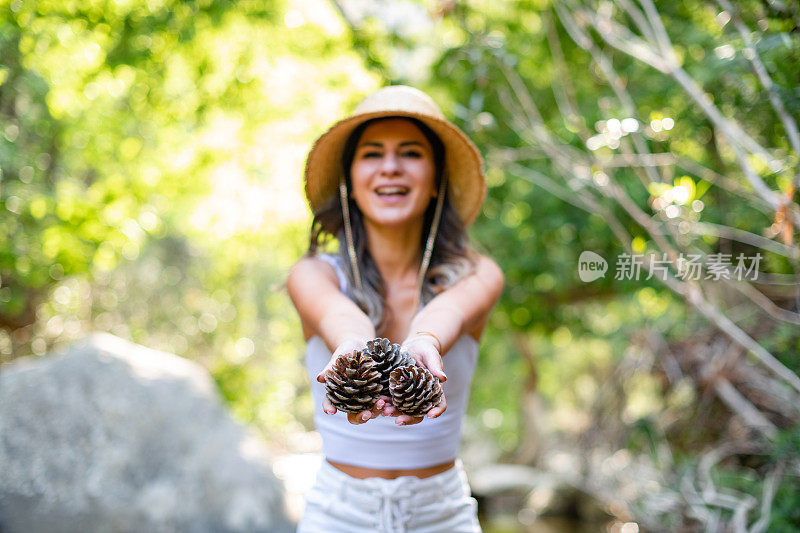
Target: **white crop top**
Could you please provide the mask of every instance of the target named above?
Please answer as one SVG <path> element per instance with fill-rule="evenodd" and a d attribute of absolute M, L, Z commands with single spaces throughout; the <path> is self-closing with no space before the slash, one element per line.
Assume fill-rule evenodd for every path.
<path fill-rule="evenodd" d="M 466 409 L 470 387 L 478 356 L 478 342 L 470 335 L 462 335 L 443 357 L 444 371 L 448 379 L 442 384 L 447 403 L 446 412 L 434 419 L 426 418 L 418 424 L 406 426 L 395 425 L 395 418 L 379 416 L 359 425 L 348 423 L 346 412 L 338 411 L 333 415 L 327 414 L 321 409 L 326 386 L 315 378 L 331 358 L 331 353 L 320 336 L 314 335 L 308 340 L 305 356 L 305 362 L 313 400 L 315 425 L 322 438 L 324 456 L 328 459 L 340 463 L 376 469 L 401 469 L 422 468 L 444 463 L 456 459 L 460 445 L 461 425 Z M 339 256 L 325 254 L 317 256 L 333 266 L 339 279 L 341 292 L 347 294 L 347 280 L 339 264 Z"/>

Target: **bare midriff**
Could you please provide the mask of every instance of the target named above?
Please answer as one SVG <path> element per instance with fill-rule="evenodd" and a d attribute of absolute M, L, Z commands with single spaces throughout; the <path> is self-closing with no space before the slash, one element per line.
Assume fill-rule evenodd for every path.
<path fill-rule="evenodd" d="M 424 468 L 410 469 L 389 470 L 383 469 L 375 469 L 343 464 L 332 461 L 326 459 L 331 465 L 354 478 L 363 479 L 371 477 L 376 477 L 386 479 L 393 479 L 404 476 L 415 476 L 419 478 L 426 478 L 448 470 L 455 465 L 455 461 L 452 461 Z"/>

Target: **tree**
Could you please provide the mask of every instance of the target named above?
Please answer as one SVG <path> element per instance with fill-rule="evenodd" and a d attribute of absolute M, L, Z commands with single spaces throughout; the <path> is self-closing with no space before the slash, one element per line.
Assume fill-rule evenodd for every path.
<path fill-rule="evenodd" d="M 343 28 L 329 5 L 308 3 L 298 8 L 286 2 L 0 2 L 0 325 L 0 364 L 27 354 L 41 355 L 93 330 L 108 331 L 139 343 L 192 358 L 210 368 L 238 418 L 254 425 L 279 444 L 284 434 L 310 424 L 310 400 L 304 390 L 300 329 L 286 296 L 276 290 L 301 251 L 309 215 L 302 194 L 302 161 L 315 136 L 342 114 L 344 108 L 378 83 L 361 65 L 342 33 Z"/>
<path fill-rule="evenodd" d="M 621 354 L 615 369 L 599 377 L 592 424 L 583 433 L 581 450 L 618 441 L 620 434 L 638 435 L 645 426 L 655 449 L 665 445 L 700 461 L 700 478 L 722 459 L 756 449 L 766 453 L 785 450 L 758 467 L 767 484 L 752 484 L 729 500 L 714 483 L 681 494 L 683 521 L 762 529 L 768 526 L 775 486 L 789 487 L 784 468 L 800 469 L 797 451 L 789 452 L 778 444 L 798 430 L 800 395 L 798 349 L 800 249 L 794 229 L 800 220 L 794 193 L 800 183 L 797 81 L 800 77 L 797 5 L 778 2 L 691 2 L 561 1 L 450 3 L 434 37 L 409 38 L 387 26 L 390 37 L 381 37 L 374 24 L 353 25 L 369 46 L 369 57 L 380 57 L 387 40 L 410 48 L 429 46 L 440 52 L 426 81 L 435 93 L 449 95 L 453 112 L 486 153 L 492 189 L 476 232 L 480 241 L 495 243 L 491 250 L 506 271 L 508 291 L 494 320 L 495 327 L 517 330 L 517 353 L 527 357 L 540 387 L 545 391 L 549 361 L 542 352 L 565 358 L 552 344 L 580 335 L 592 336 L 597 313 L 619 324 L 611 306 L 634 297 L 654 309 L 651 316 L 622 318 L 626 325 L 609 345 Z M 723 416 L 756 432 L 759 437 L 732 438 L 724 424 L 699 441 L 712 447 L 708 454 L 697 457 L 665 423 L 642 418 L 623 424 L 618 417 L 638 379 L 634 367 L 653 369 L 656 379 L 638 389 L 666 399 L 690 379 L 698 397 L 710 390 L 733 417 Z M 603 280 L 585 284 L 575 276 L 580 250 L 620 257 Z M 660 511 L 640 507 L 636 516 L 658 530 L 675 508 Z M 684 486 L 696 487 L 694 474 L 686 474 Z M 677 473 L 678 465 L 665 462 L 662 470 Z M 508 357 L 490 362 L 518 366 Z M 680 485 L 680 475 L 662 483 Z M 584 463 L 584 475 L 590 476 L 593 465 Z M 628 275 L 641 268 L 641 279 Z M 447 44 L 437 39 L 447 31 Z M 608 305 L 598 311 L 598 298 Z"/>

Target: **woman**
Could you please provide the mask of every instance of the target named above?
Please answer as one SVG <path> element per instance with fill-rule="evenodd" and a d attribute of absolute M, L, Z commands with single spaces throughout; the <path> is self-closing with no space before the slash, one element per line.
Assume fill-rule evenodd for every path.
<path fill-rule="evenodd" d="M 306 499 L 306 510 L 298 526 L 298 532 L 418 531 L 454 533 L 480 531 L 475 508 L 458 454 L 461 425 L 477 356 L 480 335 L 503 286 L 503 275 L 494 262 L 469 250 L 465 229 L 478 215 L 486 190 L 480 154 L 468 138 L 442 115 L 435 103 L 424 93 L 407 86 L 387 86 L 363 99 L 351 116 L 336 123 L 315 142 L 306 162 L 305 191 L 314 214 L 309 250 L 292 268 L 286 285 L 300 317 L 307 344 L 306 361 L 314 402 L 323 409 L 315 412 L 315 424 L 322 437 L 325 460 Z M 400 414 L 386 397 L 381 397 L 372 409 L 357 414 L 338 412 L 325 397 L 325 375 L 339 355 L 362 349 L 376 336 L 398 343 L 442 382 L 444 397 L 424 418 Z M 338 254 L 317 254 L 319 246 L 332 236 L 340 242 Z"/>

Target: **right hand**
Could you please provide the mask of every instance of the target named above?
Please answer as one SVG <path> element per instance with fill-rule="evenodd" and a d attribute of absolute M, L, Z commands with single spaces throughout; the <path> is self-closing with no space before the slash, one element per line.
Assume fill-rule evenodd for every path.
<path fill-rule="evenodd" d="M 317 376 L 317 381 L 324 384 L 326 381 L 325 377 L 332 368 L 340 355 L 362 350 L 366 348 L 366 342 L 362 339 L 349 339 L 342 342 L 333 353 L 329 361 L 322 371 Z M 361 424 L 382 414 L 384 408 L 391 405 L 389 397 L 381 396 L 371 410 L 364 410 L 358 413 L 347 413 L 348 421 L 353 424 Z M 337 410 L 332 404 L 326 395 L 323 400 L 323 409 L 327 414 L 331 415 L 335 414 Z"/>

